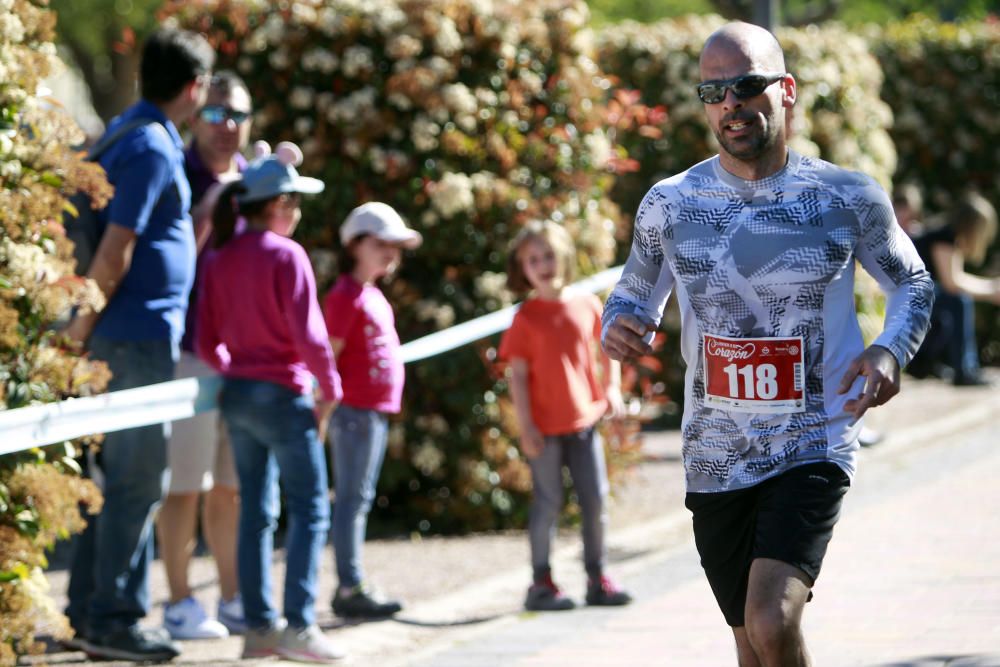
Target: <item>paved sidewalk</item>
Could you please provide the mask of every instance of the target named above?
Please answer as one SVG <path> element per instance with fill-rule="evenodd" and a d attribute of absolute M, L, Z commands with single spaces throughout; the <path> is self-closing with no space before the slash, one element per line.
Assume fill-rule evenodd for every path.
<path fill-rule="evenodd" d="M 396 620 L 345 626 L 326 607 L 333 586 L 332 556 L 327 549 L 320 579 L 319 624 L 352 652 L 352 666 L 403 667 L 490 667 L 620 665 L 735 665 L 731 639 L 698 564 L 683 503 L 683 481 L 677 432 L 648 434 L 644 447 L 646 459 L 627 479 L 612 508 L 609 569 L 636 594 L 637 601 L 627 609 L 583 609 L 561 614 L 526 614 L 519 609 L 529 577 L 527 539 L 522 532 L 455 538 L 380 540 L 368 543 L 365 559 L 370 575 L 388 592 L 402 596 L 409 605 Z M 992 433 L 1000 407 L 1000 392 L 992 388 L 955 389 L 941 382 L 905 380 L 903 394 L 872 414 L 871 424 L 887 431 L 887 441 L 863 452 L 859 471 L 806 617 L 806 633 L 818 667 L 849 665 L 878 666 L 999 665 L 1000 629 L 1000 519 L 994 509 L 1000 506 L 1000 450 Z M 240 638 L 211 642 L 183 642 L 184 652 L 176 665 L 251 665 L 255 661 L 239 661 Z M 567 592 L 581 600 L 584 584 L 576 533 L 561 533 L 553 569 Z M 210 560 L 198 558 L 194 570 L 198 597 L 213 608 L 217 595 Z M 65 652 L 46 655 L 49 665 L 87 665 L 81 654 Z M 153 576 L 153 600 L 164 600 L 163 576 L 158 563 Z M 49 577 L 61 605 L 66 573 L 53 571 Z M 279 550 L 274 580 L 281 582 L 283 564 Z M 148 621 L 158 624 L 163 614 L 157 605 Z M 966 655 L 980 656 L 978 662 L 947 660 Z"/>

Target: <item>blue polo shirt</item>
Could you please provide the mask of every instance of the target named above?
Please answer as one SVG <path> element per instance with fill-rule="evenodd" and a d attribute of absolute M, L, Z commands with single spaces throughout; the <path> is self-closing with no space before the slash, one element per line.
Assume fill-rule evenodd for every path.
<path fill-rule="evenodd" d="M 99 159 L 115 189 L 114 197 L 101 214 L 102 221 L 132 229 L 137 236 L 131 265 L 119 287 L 100 316 L 94 334 L 116 340 L 168 339 L 178 343 L 183 333 L 187 300 L 194 278 L 196 247 L 190 214 L 191 192 L 184 169 L 183 142 L 176 128 L 156 106 L 147 100 L 141 100 L 111 122 L 108 131 L 134 118 L 148 118 L 159 122 L 135 128 L 114 143 Z"/>

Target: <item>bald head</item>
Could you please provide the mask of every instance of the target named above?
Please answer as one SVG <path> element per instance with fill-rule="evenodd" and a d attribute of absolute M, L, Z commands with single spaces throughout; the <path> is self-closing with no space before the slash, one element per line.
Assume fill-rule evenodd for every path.
<path fill-rule="evenodd" d="M 704 45 L 699 62 L 704 78 L 715 78 L 712 72 L 724 66 L 744 68 L 744 71 L 769 72 L 786 72 L 782 48 L 774 35 L 765 29 L 752 24 L 741 22 L 734 22 L 725 25 L 709 36 Z M 710 74 L 705 77 L 707 69 Z"/>

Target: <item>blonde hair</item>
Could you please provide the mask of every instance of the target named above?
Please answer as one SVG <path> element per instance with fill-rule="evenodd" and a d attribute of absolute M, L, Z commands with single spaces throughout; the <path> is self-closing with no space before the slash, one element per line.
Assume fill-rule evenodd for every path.
<path fill-rule="evenodd" d="M 564 227 L 550 220 L 531 220 L 517 234 L 510 243 L 507 259 L 507 286 L 513 292 L 523 294 L 529 292 L 533 287 L 529 282 L 523 270 L 523 263 L 520 257 L 522 249 L 531 242 L 541 241 L 548 244 L 553 250 L 560 266 L 564 283 L 569 284 L 575 276 L 576 249 L 571 237 Z"/>
<path fill-rule="evenodd" d="M 946 215 L 946 220 L 954 232 L 957 246 L 962 250 L 966 260 L 974 264 L 981 264 L 997 232 L 997 213 L 991 203 L 983 196 L 973 191 L 963 196 L 958 202 Z"/>

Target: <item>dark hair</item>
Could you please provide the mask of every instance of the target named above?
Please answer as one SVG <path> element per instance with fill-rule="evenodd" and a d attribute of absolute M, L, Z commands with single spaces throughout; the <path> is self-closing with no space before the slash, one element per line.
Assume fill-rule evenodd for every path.
<path fill-rule="evenodd" d="M 211 90 L 219 92 L 223 94 L 227 94 L 234 89 L 241 89 L 249 95 L 249 88 L 243 79 L 235 72 L 231 70 L 226 69 L 213 72 L 211 83 Z"/>
<path fill-rule="evenodd" d="M 260 214 L 275 197 L 249 202 L 237 203 L 236 196 L 247 192 L 246 188 L 241 181 L 237 180 L 226 184 L 221 191 L 212 213 L 213 235 L 213 247 L 217 249 L 222 247 L 234 236 L 236 220 L 240 214 L 249 219 Z"/>
<path fill-rule="evenodd" d="M 352 274 L 357 265 L 357 259 L 355 255 L 355 248 L 370 234 L 364 233 L 353 237 L 343 248 L 343 253 L 338 257 L 337 266 L 340 275 L 347 275 Z"/>
<path fill-rule="evenodd" d="M 155 103 L 169 102 L 178 96 L 184 88 L 199 76 L 210 72 L 215 62 L 215 52 L 203 36 L 190 31 L 170 29 L 161 29 L 150 35 L 143 48 L 140 76 L 142 97 Z"/>

